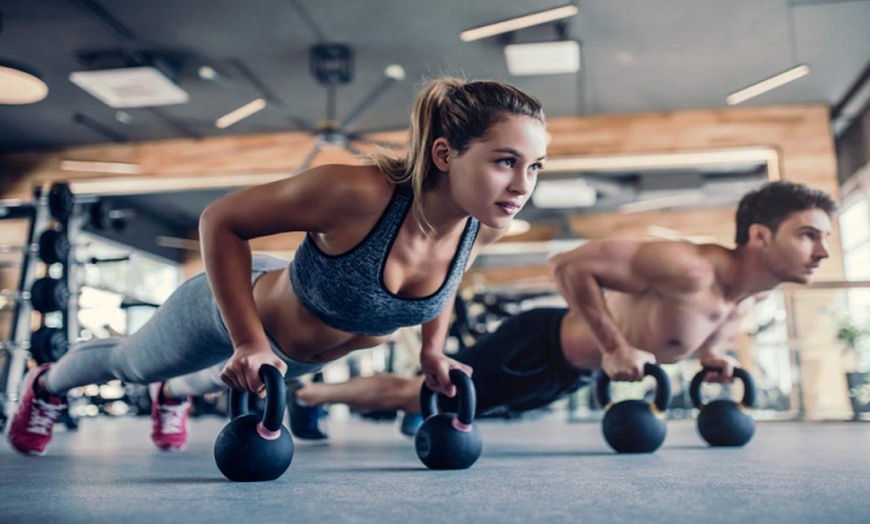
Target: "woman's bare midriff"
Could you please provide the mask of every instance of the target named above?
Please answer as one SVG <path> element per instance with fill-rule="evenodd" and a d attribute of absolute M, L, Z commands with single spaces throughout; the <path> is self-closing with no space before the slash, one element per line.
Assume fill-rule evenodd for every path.
<path fill-rule="evenodd" d="M 390 336 L 367 336 L 344 332 L 327 326 L 314 316 L 301 304 L 293 291 L 287 268 L 283 269 L 267 272 L 258 278 L 254 285 L 254 297 L 259 316 L 266 332 L 289 358 L 302 363 L 324 363 L 333 361 L 355 350 L 376 346 L 385 342 Z"/>

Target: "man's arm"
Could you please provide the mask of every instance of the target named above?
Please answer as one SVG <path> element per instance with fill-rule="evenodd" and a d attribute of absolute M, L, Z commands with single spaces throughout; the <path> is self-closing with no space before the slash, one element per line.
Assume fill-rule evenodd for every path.
<path fill-rule="evenodd" d="M 731 312 L 722 325 L 707 338 L 694 354 L 699 360 L 702 366 L 720 368 L 721 373 L 711 373 L 707 374 L 707 380 L 713 382 L 731 382 L 733 378 L 733 370 L 739 364 L 736 360 L 718 351 L 721 344 L 731 339 L 736 332 L 744 316 L 757 302 L 757 298 L 749 297 L 738 304 Z"/>
<path fill-rule="evenodd" d="M 712 282 L 714 276 L 711 264 L 700 255 L 698 247 L 686 242 L 648 242 L 620 239 L 610 239 L 590 242 L 573 250 L 555 255 L 550 259 L 549 266 L 554 276 L 557 288 L 566 300 L 570 308 L 580 313 L 589 325 L 602 353 L 602 368 L 614 380 L 640 380 L 643 376 L 643 367 L 646 362 L 655 362 L 655 355 L 632 346 L 622 334 L 606 304 L 603 293 L 605 289 L 638 295 L 653 291 L 666 295 L 693 293 Z"/>

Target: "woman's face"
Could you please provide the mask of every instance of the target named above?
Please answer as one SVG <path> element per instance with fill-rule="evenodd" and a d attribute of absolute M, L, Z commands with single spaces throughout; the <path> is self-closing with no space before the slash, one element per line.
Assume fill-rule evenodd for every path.
<path fill-rule="evenodd" d="M 499 229 L 507 228 L 513 218 L 522 208 L 531 195 L 546 156 L 547 135 L 544 125 L 536 119 L 527 116 L 511 115 L 494 124 L 486 135 L 472 141 L 464 152 L 460 153 L 450 150 L 448 162 L 447 179 L 450 194 L 459 208 L 485 225 Z"/>

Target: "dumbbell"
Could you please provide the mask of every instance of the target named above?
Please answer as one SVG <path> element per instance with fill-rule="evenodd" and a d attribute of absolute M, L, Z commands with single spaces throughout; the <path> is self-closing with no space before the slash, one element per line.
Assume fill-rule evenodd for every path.
<path fill-rule="evenodd" d="M 69 259 L 70 245 L 68 236 L 65 232 L 55 229 L 47 229 L 40 235 L 38 243 L 38 254 L 40 259 L 47 264 L 52 264 L 65 262 Z"/>
<path fill-rule="evenodd" d="M 65 330 L 58 328 L 43 326 L 31 334 L 29 345 L 25 344 L 7 343 L 0 343 L 0 350 L 12 350 L 21 348 L 28 349 L 35 360 L 40 364 L 54 362 L 58 360 L 70 347 Z"/>
<path fill-rule="evenodd" d="M 70 249 L 70 243 L 66 234 L 60 230 L 54 229 L 47 229 L 40 234 L 36 247 L 39 258 L 47 264 L 51 264 L 66 261 L 68 257 Z M 5 254 L 17 252 L 22 252 L 33 248 L 31 246 L 9 245 L 0 245 L 0 254 Z"/>
<path fill-rule="evenodd" d="M 47 198 L 48 208 L 51 216 L 61 222 L 66 222 L 70 217 L 74 209 L 75 202 L 75 198 L 68 184 L 60 182 L 51 185 Z"/>
<path fill-rule="evenodd" d="M 651 403 L 636 399 L 625 400 L 612 405 L 609 389 L 610 379 L 604 372 L 600 372 L 597 384 L 597 397 L 601 405 L 605 406 L 606 413 L 602 422 L 602 431 L 607 442 L 616 451 L 622 453 L 650 453 L 659 448 L 665 439 L 666 431 L 664 416 L 670 402 L 670 384 L 667 374 L 657 365 L 646 362 L 643 374 L 653 376 L 657 383 L 655 401 Z"/>
<path fill-rule="evenodd" d="M 67 285 L 65 281 L 48 277 L 43 277 L 35 281 L 29 291 L 19 292 L 4 291 L 0 292 L 0 309 L 4 309 L 5 303 L 25 301 L 29 300 L 34 310 L 43 313 L 48 313 L 65 309 L 68 305 L 70 297 L 70 293 Z"/>
<path fill-rule="evenodd" d="M 66 330 L 64 329 L 43 326 L 31 334 L 30 347 L 31 356 L 40 364 L 55 362 L 68 351 L 70 345 L 67 339 Z"/>
<path fill-rule="evenodd" d="M 734 368 L 734 377 L 743 381 L 744 389 L 743 398 L 739 404 L 729 399 L 718 399 L 706 404 L 702 401 L 700 390 L 703 380 L 708 373 L 722 371 L 718 368 L 705 367 L 695 375 L 690 385 L 690 396 L 694 406 L 699 410 L 697 425 L 698 431 L 702 438 L 712 446 L 743 446 L 753 437 L 755 424 L 748 412 L 755 404 L 755 389 L 754 382 L 750 374 L 742 368 Z"/>

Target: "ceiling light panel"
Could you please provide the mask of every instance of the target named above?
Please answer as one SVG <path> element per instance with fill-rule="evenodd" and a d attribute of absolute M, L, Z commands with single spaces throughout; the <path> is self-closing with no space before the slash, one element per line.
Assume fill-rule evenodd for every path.
<path fill-rule="evenodd" d="M 151 66 L 74 72 L 69 75 L 69 80 L 109 106 L 115 108 L 151 107 L 187 103 L 189 95 L 156 68 Z"/>
<path fill-rule="evenodd" d="M 508 70 L 511 75 L 516 76 L 543 75 L 575 73 L 580 70 L 580 54 L 579 43 L 575 41 L 556 41 L 554 42 L 544 42 L 506 45 L 504 49 Z"/>

